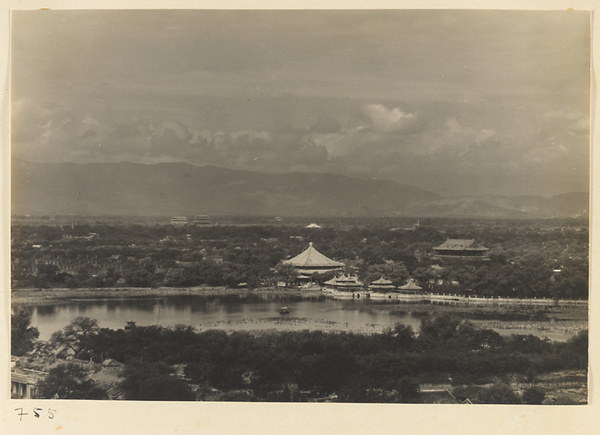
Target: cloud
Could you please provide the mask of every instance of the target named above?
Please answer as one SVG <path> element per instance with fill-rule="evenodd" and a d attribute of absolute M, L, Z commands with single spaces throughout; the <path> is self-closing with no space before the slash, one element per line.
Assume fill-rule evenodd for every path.
<path fill-rule="evenodd" d="M 498 133 L 491 129 L 486 128 L 482 129 L 477 129 L 461 124 L 455 118 L 451 117 L 446 119 L 445 123 L 429 133 L 424 139 L 423 144 L 424 151 L 435 158 L 440 158 L 452 160 L 469 161 L 496 161 L 500 159 L 512 158 L 506 151 L 506 145 Z"/>
<path fill-rule="evenodd" d="M 398 133 L 413 132 L 417 123 L 417 118 L 414 114 L 404 112 L 402 109 L 398 108 L 389 109 L 381 104 L 366 104 L 361 109 L 361 113 L 365 120 L 369 121 L 369 125 L 373 130 L 386 133 Z"/>
<path fill-rule="evenodd" d="M 242 169 L 250 169 L 266 171 L 283 171 L 320 165 L 327 161 L 327 150 L 322 146 L 312 141 L 300 132 L 275 132 L 246 130 L 233 132 L 215 132 L 204 130 L 195 133 L 189 152 L 185 156 L 186 160 L 198 163 L 207 163 Z"/>
<path fill-rule="evenodd" d="M 552 138 L 563 134 L 569 136 L 578 136 L 583 135 L 588 136 L 590 127 L 590 119 L 589 115 L 576 111 L 556 110 L 545 113 L 542 118 L 543 122 L 542 126 L 539 131 L 539 136 L 547 138 Z"/>

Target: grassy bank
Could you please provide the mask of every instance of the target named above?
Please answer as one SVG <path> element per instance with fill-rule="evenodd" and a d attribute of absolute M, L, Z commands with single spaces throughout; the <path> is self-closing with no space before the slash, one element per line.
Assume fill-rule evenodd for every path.
<path fill-rule="evenodd" d="M 401 317 L 408 315 L 425 318 L 445 313 L 476 322 L 478 326 L 488 329 L 492 329 L 507 335 L 514 334 L 527 334 L 533 331 L 545 331 L 550 339 L 562 341 L 584 329 L 588 329 L 588 306 L 574 306 L 502 305 L 487 306 L 462 304 L 456 305 L 430 304 L 417 303 L 413 304 L 376 304 L 370 303 L 360 307 L 359 309 L 374 313 L 387 313 Z"/>
<path fill-rule="evenodd" d="M 388 313 L 392 315 L 405 315 L 409 313 L 413 316 L 427 316 L 433 314 L 449 313 L 458 316 L 475 320 L 490 321 L 494 320 L 535 321 L 542 321 L 575 320 L 588 321 L 588 305 L 566 306 L 514 305 L 506 305 L 498 304 L 484 306 L 480 305 L 458 304 L 416 303 L 378 303 L 372 301 L 359 309 L 375 313 Z"/>

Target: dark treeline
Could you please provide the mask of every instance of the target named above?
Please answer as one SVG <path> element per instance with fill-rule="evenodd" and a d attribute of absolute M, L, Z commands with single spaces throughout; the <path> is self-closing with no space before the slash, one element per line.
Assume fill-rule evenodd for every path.
<path fill-rule="evenodd" d="M 418 336 L 410 327 L 399 324 L 385 332 L 366 336 L 352 333 L 326 333 L 317 331 L 262 333 L 211 331 L 197 332 L 191 327 L 183 326 L 168 328 L 154 326 L 115 330 L 99 328 L 94 320 L 79 318 L 53 336 L 48 345 L 57 357 L 101 362 L 109 358 L 125 364 L 121 386 L 127 400 L 214 400 L 216 390 L 220 400 L 273 401 L 302 401 L 335 393 L 342 402 L 418 402 L 420 383 L 449 383 L 456 385 L 487 384 L 505 376 L 517 374 L 530 383 L 541 373 L 567 369 L 585 370 L 587 366 L 587 332 L 583 332 L 564 343 L 543 340 L 532 335 L 514 335 L 508 339 L 491 330 L 479 329 L 469 322 L 447 315 L 423 319 Z M 45 387 L 44 391 L 52 397 L 52 388 Z M 175 367 L 183 368 L 176 377 Z"/>
<path fill-rule="evenodd" d="M 368 225 L 361 221 L 349 220 L 316 230 L 297 225 L 192 226 L 180 228 L 163 225 L 119 225 L 97 224 L 63 225 L 12 225 L 12 287 L 107 287 L 120 286 L 143 287 L 238 286 L 241 282 L 250 287 L 268 286 L 289 279 L 278 266 L 282 260 L 300 254 L 311 241 L 325 255 L 344 262 L 367 283 L 385 274 L 397 284 L 403 284 L 411 276 L 427 291 L 464 293 L 487 296 L 576 298 L 588 298 L 588 230 L 584 223 L 552 221 L 471 221 L 433 220 L 410 231 L 390 220 L 375 220 Z M 430 267 L 441 262 L 432 258 L 432 249 L 448 238 L 472 238 L 490 249 L 489 262 L 466 264 L 442 264 L 443 270 L 435 270 Z"/>

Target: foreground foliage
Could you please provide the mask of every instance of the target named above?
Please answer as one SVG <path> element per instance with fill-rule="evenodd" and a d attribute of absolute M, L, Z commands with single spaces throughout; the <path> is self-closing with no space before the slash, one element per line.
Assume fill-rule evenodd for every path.
<path fill-rule="evenodd" d="M 85 351 L 71 353 L 77 358 L 101 361 L 110 358 L 125 364 L 121 386 L 127 400 L 213 400 L 217 391 L 224 400 L 296 401 L 333 395 L 339 400 L 349 402 L 419 402 L 419 383 L 451 383 L 456 385 L 489 384 L 498 378 L 512 374 L 527 375 L 567 369 L 585 369 L 587 365 L 587 330 L 564 343 L 543 340 L 532 335 L 515 335 L 506 339 L 494 331 L 476 328 L 472 323 L 447 315 L 423 319 L 418 337 L 411 327 L 399 324 L 384 333 L 369 335 L 315 331 L 263 333 L 235 332 L 230 334 L 219 330 L 199 332 L 188 326 L 166 328 L 154 326 L 115 330 L 94 328 L 94 320 L 77 319 L 73 323 L 92 325 L 85 337 Z M 480 403 L 517 403 L 522 400 L 506 385 L 500 384 L 479 392 L 477 399 Z M 522 399 L 528 403 L 537 403 L 543 399 L 539 391 L 531 390 Z M 78 379 L 79 374 L 71 367 L 72 373 L 54 374 Z M 61 342 L 55 342 L 56 353 L 61 354 L 63 348 Z M 72 324 L 62 332 L 76 330 Z M 73 395 L 76 385 L 65 393 Z M 45 389 L 46 394 L 54 393 L 52 389 Z M 174 367 L 182 369 L 176 375 Z"/>
<path fill-rule="evenodd" d="M 38 384 L 38 396 L 45 398 L 70 399 L 107 399 L 106 393 L 92 381 L 87 378 L 89 374 L 84 368 L 77 364 L 73 363 L 61 364 L 51 369 L 45 379 Z"/>
<path fill-rule="evenodd" d="M 31 312 L 24 307 L 17 306 L 13 308 L 13 312 L 11 316 L 11 355 L 21 356 L 33 350 L 36 340 L 39 336 L 39 330 L 35 327 L 31 327 Z"/>

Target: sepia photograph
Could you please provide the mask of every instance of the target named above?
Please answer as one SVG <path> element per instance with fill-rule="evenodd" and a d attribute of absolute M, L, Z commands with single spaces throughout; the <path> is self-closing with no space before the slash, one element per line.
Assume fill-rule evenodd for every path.
<path fill-rule="evenodd" d="M 31 400 L 304 403 L 448 405 L 526 405 L 583 406 L 588 405 L 588 345 L 590 277 L 590 190 L 592 14 L 588 11 L 411 9 L 307 10 L 18 10 L 10 14 L 10 307 L 10 404 Z"/>

